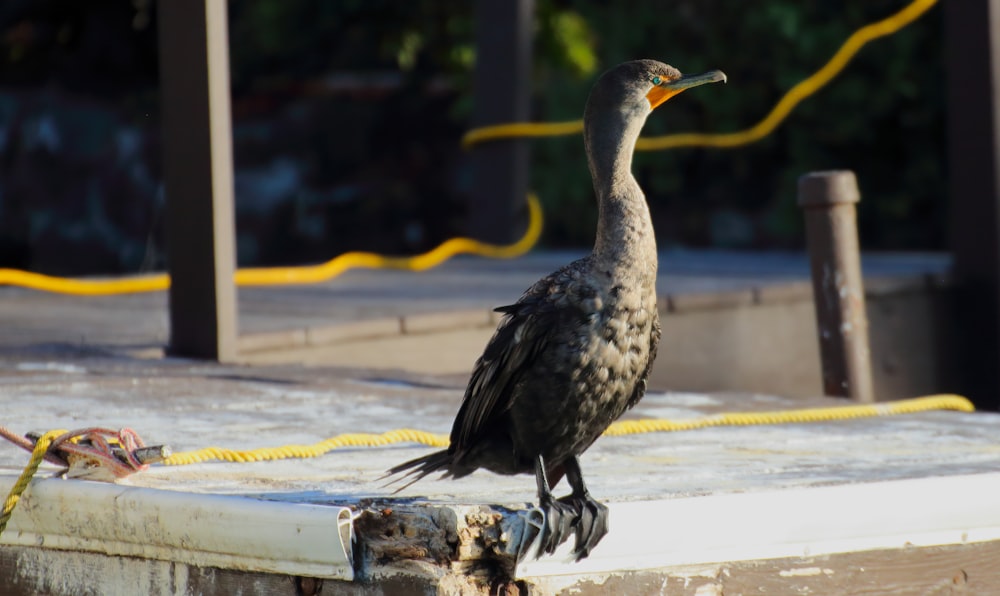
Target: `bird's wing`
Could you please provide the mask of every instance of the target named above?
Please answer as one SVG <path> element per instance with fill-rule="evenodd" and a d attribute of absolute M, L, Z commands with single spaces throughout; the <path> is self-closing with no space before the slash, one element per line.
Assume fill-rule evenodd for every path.
<path fill-rule="evenodd" d="M 658 346 L 661 336 L 661 329 L 658 314 L 654 313 L 653 324 L 650 335 L 650 346 L 648 360 L 646 366 L 641 375 L 633 393 L 627 405 L 627 409 L 631 409 L 641 400 L 645 393 L 647 388 L 647 382 L 649 377 L 657 354 Z"/>
<path fill-rule="evenodd" d="M 494 309 L 505 314 L 482 356 L 477 360 L 451 434 L 452 448 L 461 451 L 475 442 L 475 438 L 490 427 L 491 422 L 510 408 L 515 386 L 546 346 L 551 332 L 558 324 L 560 307 L 552 297 L 560 291 L 558 278 L 554 275 L 538 281 L 516 303 Z"/>

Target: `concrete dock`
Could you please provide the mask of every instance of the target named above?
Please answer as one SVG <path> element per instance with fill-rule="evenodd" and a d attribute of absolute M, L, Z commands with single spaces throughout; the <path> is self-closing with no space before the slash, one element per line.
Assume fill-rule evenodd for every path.
<path fill-rule="evenodd" d="M 424 480 L 396 494 L 380 479 L 385 469 L 430 449 L 413 443 L 337 449 L 317 458 L 250 463 L 207 462 L 183 466 L 157 465 L 116 484 L 53 477 L 56 467 L 44 464 L 0 539 L 0 580 L 7 594 L 243 594 L 600 593 L 732 594 L 737 593 L 996 593 L 1000 584 L 1000 514 L 995 511 L 1000 414 L 935 412 L 806 424 L 720 428 L 602 438 L 581 460 L 592 492 L 611 508 L 611 532 L 587 560 L 572 564 L 561 551 L 550 557 L 533 558 L 534 480 L 529 476 L 501 477 L 482 472 L 458 481 Z M 464 365 L 434 343 L 460 332 L 485 342 L 490 307 L 514 301 L 522 289 L 566 255 L 545 255 L 523 262 L 457 261 L 429 274 L 356 272 L 322 286 L 241 291 L 241 324 L 257 364 L 212 364 L 162 357 L 166 328 L 164 295 L 80 299 L 0 288 L 0 391 L 6 408 L 1 424 L 18 432 L 92 426 L 133 427 L 149 444 L 168 444 L 178 453 L 214 446 L 241 449 L 315 443 L 345 433 L 379 433 L 405 427 L 446 434 L 462 397 L 467 368 L 481 349 L 457 348 Z M 770 305 L 753 297 L 795 294 L 805 280 L 804 262 L 791 257 L 768 273 L 710 255 L 664 262 L 665 321 L 704 295 L 746 309 Z M 693 391 L 660 377 L 629 418 L 688 419 L 734 411 L 768 411 L 842 404 L 827 398 L 745 391 Z M 947 264 L 939 259 L 869 261 L 869 274 L 884 266 L 882 292 L 944 275 Z M 368 336 L 353 338 L 355 362 L 328 359 L 337 345 L 308 344 L 309 330 L 334 335 L 337 324 L 354 333 L 369 324 Z M 29 458 L 26 451 L 0 446 L 0 489 L 7 491 Z M 666 335 L 661 354 L 691 350 L 684 335 Z M 412 342 L 421 356 L 408 363 L 394 359 L 401 342 Z M 309 354 L 309 366 L 286 363 L 288 353 Z M 465 326 L 465 313 L 481 311 L 484 322 Z M 396 331 L 371 332 L 395 320 Z"/>

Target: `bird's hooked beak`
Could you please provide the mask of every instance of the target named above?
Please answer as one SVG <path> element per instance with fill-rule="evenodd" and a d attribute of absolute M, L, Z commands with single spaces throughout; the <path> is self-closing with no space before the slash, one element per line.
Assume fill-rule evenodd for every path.
<path fill-rule="evenodd" d="M 701 74 L 691 75 L 684 75 L 679 78 L 671 80 L 665 80 L 652 88 L 646 95 L 646 97 L 650 104 L 650 108 L 654 109 L 672 97 L 686 89 L 709 83 L 720 82 L 726 82 L 727 76 L 721 70 L 713 70 Z"/>

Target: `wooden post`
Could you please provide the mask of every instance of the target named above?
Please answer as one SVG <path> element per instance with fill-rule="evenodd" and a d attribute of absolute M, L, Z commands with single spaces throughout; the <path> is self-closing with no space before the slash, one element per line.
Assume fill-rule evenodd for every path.
<path fill-rule="evenodd" d="M 534 0 L 476 0 L 474 10 L 476 45 L 476 63 L 474 77 L 474 108 L 472 124 L 478 126 L 526 121 L 529 117 L 531 50 L 533 27 Z M 526 198 L 529 182 L 529 146 L 525 138 L 488 142 L 473 147 L 470 158 L 473 186 L 469 191 L 469 224 L 472 235 L 482 240 L 497 243 L 510 243 L 520 235 L 526 215 Z"/>
<path fill-rule="evenodd" d="M 169 313 L 171 322 L 170 352 L 178 355 L 227 361 L 235 360 L 237 346 L 236 295 L 233 277 L 235 267 L 232 152 L 227 19 L 226 0 L 169 0 L 158 3 L 164 174 L 166 193 L 166 229 L 169 271 L 171 276 Z"/>
<path fill-rule="evenodd" d="M 826 395 L 848 397 L 860 402 L 869 403 L 875 401 L 870 360 L 867 323 L 855 207 L 860 197 L 854 173 L 850 171 L 813 172 L 800 178 L 798 188 L 798 202 L 805 212 L 807 239 L 811 265 L 817 323 L 821 355 L 824 390 Z"/>
<path fill-rule="evenodd" d="M 957 357 L 961 365 L 963 386 L 954 388 L 972 398 L 980 408 L 997 409 L 1000 404 L 1000 162 L 1000 121 L 996 107 L 1000 99 L 1000 0 L 953 0 L 941 3 L 944 13 L 949 178 L 950 242 L 957 284 L 955 318 L 956 342 L 962 351 Z"/>

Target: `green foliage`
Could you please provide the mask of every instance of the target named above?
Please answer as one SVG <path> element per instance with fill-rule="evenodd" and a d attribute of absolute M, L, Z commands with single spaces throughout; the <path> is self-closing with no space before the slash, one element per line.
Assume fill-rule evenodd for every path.
<path fill-rule="evenodd" d="M 802 247 L 802 216 L 795 203 L 796 181 L 803 172 L 845 167 L 857 171 L 864 199 L 859 210 L 863 243 L 870 248 L 941 248 L 944 243 L 943 74 L 939 7 L 896 35 L 871 42 L 830 85 L 798 106 L 773 135 L 753 145 L 728 150 L 686 149 L 637 153 L 635 171 L 648 194 L 662 245 L 784 247 Z M 647 136 L 686 131 L 729 132 L 748 128 L 764 117 L 787 90 L 822 66 L 854 30 L 903 8 L 907 0 L 832 1 L 770 0 L 764 3 L 723 0 L 633 0 L 625 10 L 620 3 L 536 0 L 533 119 L 543 122 L 579 119 L 588 90 L 601 71 L 621 61 L 642 57 L 662 59 L 689 73 L 718 67 L 729 74 L 729 83 L 687 92 L 652 115 L 644 131 Z M 458 0 L 291 2 L 283 0 L 234 0 L 230 2 L 234 90 L 250 90 L 275 84 L 275 80 L 320 76 L 337 71 L 398 70 L 415 83 L 443 77 L 454 92 L 447 115 L 460 128 L 470 116 L 475 50 L 471 3 Z M 548 245 L 586 246 L 591 241 L 595 219 L 591 185 L 579 136 L 532 141 L 532 182 L 546 206 Z M 422 99 L 412 96 L 410 113 L 419 112 Z"/>
<path fill-rule="evenodd" d="M 597 58 L 593 45 L 593 34 L 587 22 L 579 13 L 569 10 L 560 10 L 546 2 L 539 6 L 536 17 L 538 24 L 538 40 L 541 55 L 565 67 L 575 76 L 582 77 L 594 74 L 597 67 Z"/>
<path fill-rule="evenodd" d="M 650 201 L 662 244 L 786 247 L 802 247 L 802 216 L 795 203 L 796 178 L 807 171 L 843 168 L 856 170 L 863 195 L 860 211 L 861 238 L 867 248 L 941 248 L 944 243 L 944 198 L 945 194 L 942 62 L 939 7 L 896 35 L 870 43 L 831 84 L 801 104 L 773 135 L 755 144 L 730 150 L 686 149 L 637 153 L 635 169 Z M 636 0 L 625 10 L 612 3 L 568 3 L 588 24 L 600 65 L 587 79 L 550 73 L 538 91 L 538 118 L 545 121 L 579 118 L 583 100 L 598 72 L 623 60 L 642 57 L 659 58 L 689 73 L 718 67 L 729 74 L 729 84 L 696 89 L 673 100 L 652 115 L 643 134 L 652 136 L 672 132 L 729 132 L 748 128 L 764 117 L 787 90 L 822 66 L 855 29 L 895 12 L 907 3 L 903 0 L 884 0 L 854 3 L 781 0 L 756 3 L 715 0 L 680 0 L 668 4 L 655 0 Z M 533 181 L 548 208 L 547 240 L 554 244 L 587 245 L 592 237 L 593 217 L 578 218 L 591 210 L 592 196 L 578 138 L 537 141 L 533 156 Z"/>

